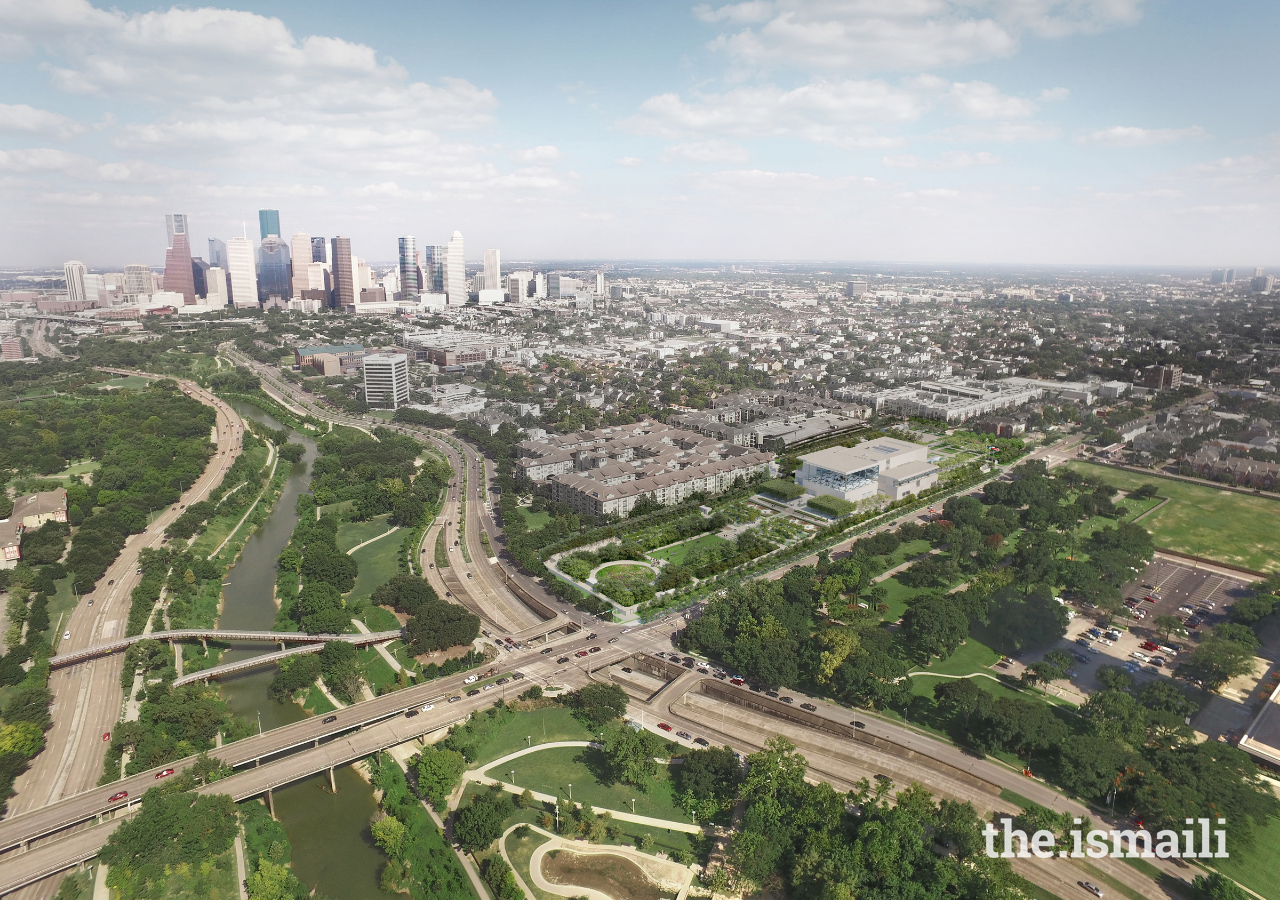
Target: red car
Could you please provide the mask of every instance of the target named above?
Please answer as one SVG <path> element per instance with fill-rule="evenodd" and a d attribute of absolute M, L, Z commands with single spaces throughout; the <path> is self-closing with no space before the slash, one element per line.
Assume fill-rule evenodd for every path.
<path fill-rule="evenodd" d="M 102 735 L 102 741 L 106 742 L 109 741 L 111 736 L 110 732 L 107 732 Z"/>
<path fill-rule="evenodd" d="M 589 652 L 592 653 L 596 653 L 601 651 L 601 647 L 597 646 L 590 648 Z"/>
<path fill-rule="evenodd" d="M 1141 645 L 1141 649 L 1149 651 L 1157 650 L 1158 646 L 1154 642 L 1150 641 L 1144 641 Z"/>
<path fill-rule="evenodd" d="M 1156 603 L 1157 601 L 1155 597 L 1148 595 L 1143 598 L 1146 602 Z"/>
<path fill-rule="evenodd" d="M 736 686 L 741 686 L 745 684 L 745 680 L 738 678 L 730 679 L 730 683 Z"/>
<path fill-rule="evenodd" d="M 121 791 L 109 797 L 108 803 L 114 803 L 125 799 L 129 796 L 127 791 Z"/>
<path fill-rule="evenodd" d="M 665 723 L 659 723 L 658 726 L 661 729 L 667 732 L 671 732 L 673 729 L 669 724 Z"/>
<path fill-rule="evenodd" d="M 586 650 L 582 650 L 575 653 L 575 656 L 580 658 L 587 656 L 589 651 Z"/>
<path fill-rule="evenodd" d="M 168 768 L 160 772 L 155 775 L 156 779 L 164 778 L 170 776 L 174 773 L 174 769 Z"/>

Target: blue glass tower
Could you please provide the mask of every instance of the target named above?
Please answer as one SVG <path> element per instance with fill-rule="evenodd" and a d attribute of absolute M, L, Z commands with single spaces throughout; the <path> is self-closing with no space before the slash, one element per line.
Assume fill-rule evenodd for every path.
<path fill-rule="evenodd" d="M 259 250 L 259 266 L 258 281 L 259 297 L 264 303 L 272 296 L 287 300 L 291 295 L 291 278 L 289 248 L 286 242 L 275 236 L 268 236 L 262 240 Z"/>
<path fill-rule="evenodd" d="M 259 211 L 260 232 L 260 238 L 265 239 L 271 236 L 280 237 L 281 235 L 279 216 L 278 210 L 270 209 L 264 209 Z"/>

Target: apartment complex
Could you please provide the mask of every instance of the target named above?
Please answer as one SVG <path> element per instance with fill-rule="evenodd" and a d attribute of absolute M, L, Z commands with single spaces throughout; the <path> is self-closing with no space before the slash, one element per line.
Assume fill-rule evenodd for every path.
<path fill-rule="evenodd" d="M 960 423 L 972 418 L 1002 410 L 1014 408 L 1040 398 L 1045 390 L 1039 385 L 1009 381 L 978 381 L 959 378 L 939 378 L 932 380 L 915 382 L 901 387 L 854 392 L 854 398 L 880 412 L 903 416 L 936 419 L 951 423 Z"/>
<path fill-rule="evenodd" d="M 773 454 L 694 434 L 652 420 L 635 424 L 522 441 L 517 448 L 516 473 L 522 480 L 551 484 L 553 499 L 571 506 L 577 513 L 598 516 L 628 514 L 643 496 L 665 505 L 677 503 L 696 493 L 714 494 L 728 489 L 739 479 L 748 480 L 766 471 Z"/>

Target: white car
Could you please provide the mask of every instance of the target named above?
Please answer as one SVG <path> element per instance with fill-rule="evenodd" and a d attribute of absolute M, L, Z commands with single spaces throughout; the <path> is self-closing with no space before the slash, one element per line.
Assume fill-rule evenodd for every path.
<path fill-rule="evenodd" d="M 432 710 L 435 708 L 434 704 L 429 703 L 421 707 L 421 712 L 427 712 Z"/>
<path fill-rule="evenodd" d="M 1147 662 L 1151 659 L 1148 655 L 1140 651 L 1135 651 L 1130 655 L 1135 659 L 1139 660 L 1143 662 Z"/>
<path fill-rule="evenodd" d="M 464 684 L 470 684 L 474 683 L 478 680 L 478 676 L 473 674 L 474 675 L 467 676 L 464 680 Z"/>
<path fill-rule="evenodd" d="M 72 633 L 68 630 L 64 631 L 63 638 L 65 640 L 70 639 Z"/>
<path fill-rule="evenodd" d="M 1099 638 L 1098 642 L 1107 646 L 1114 646 L 1114 641 L 1107 638 Z"/>

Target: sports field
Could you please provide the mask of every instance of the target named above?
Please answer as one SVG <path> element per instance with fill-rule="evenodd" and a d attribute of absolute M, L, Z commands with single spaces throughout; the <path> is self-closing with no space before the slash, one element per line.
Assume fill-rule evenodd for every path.
<path fill-rule="evenodd" d="M 1068 463 L 1075 471 L 1100 479 L 1121 490 L 1132 490 L 1148 482 L 1159 487 L 1159 496 L 1169 498 L 1169 502 L 1142 520 L 1141 524 L 1149 530 L 1157 547 L 1195 555 L 1260 571 L 1280 571 L 1280 501 L 1192 483 L 1181 482 L 1083 462 Z"/>

